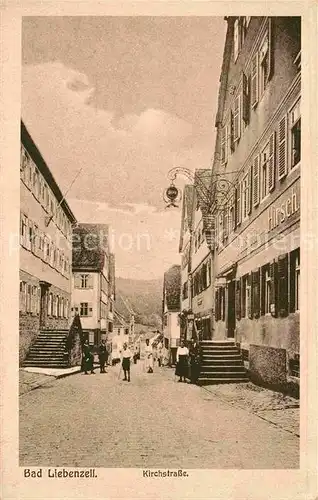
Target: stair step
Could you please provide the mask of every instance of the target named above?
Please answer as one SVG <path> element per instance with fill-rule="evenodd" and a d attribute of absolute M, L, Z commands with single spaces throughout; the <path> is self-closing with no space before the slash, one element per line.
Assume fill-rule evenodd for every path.
<path fill-rule="evenodd" d="M 243 371 L 245 374 L 245 368 L 243 364 L 241 365 L 221 365 L 223 366 L 217 365 L 218 366 L 210 365 L 202 365 L 201 368 L 201 373 L 209 372 L 213 373 L 214 372 L 241 372 Z"/>
<path fill-rule="evenodd" d="M 243 362 L 241 358 L 237 359 L 222 359 L 216 358 L 218 359 L 211 359 L 213 360 L 207 359 L 203 359 L 202 362 L 202 366 L 211 366 L 213 363 L 213 366 L 221 366 L 219 367 L 226 366 L 239 366 L 243 365 Z"/>
<path fill-rule="evenodd" d="M 207 378 L 199 378 L 199 382 L 198 380 L 199 385 L 211 385 L 216 384 L 235 383 L 245 383 L 249 382 L 249 379 L 244 377 L 245 378 L 242 377 L 238 378 L 217 378 L 213 379 Z"/>
<path fill-rule="evenodd" d="M 203 350 L 202 353 L 204 355 L 217 355 L 236 354 L 240 354 L 240 351 L 234 348 L 233 349 L 221 350 L 210 349 L 208 350 Z"/>
<path fill-rule="evenodd" d="M 225 346 L 236 346 L 235 342 L 233 341 L 219 341 L 208 340 L 204 341 L 201 341 L 201 343 L 202 347 L 209 346 L 217 346 L 221 347 Z"/>
<path fill-rule="evenodd" d="M 23 366 L 28 367 L 50 368 L 65 368 L 69 367 L 69 363 L 68 362 L 60 363 L 54 362 L 56 363 L 51 363 L 33 362 L 25 362 L 24 361 Z"/>
<path fill-rule="evenodd" d="M 242 374 L 246 374 L 246 371 L 244 370 L 230 371 L 204 371 L 202 370 L 200 374 L 201 375 L 204 377 L 211 377 L 211 378 L 227 376 L 227 377 L 231 378 L 234 376 L 239 375 L 237 376 L 242 376 Z"/>

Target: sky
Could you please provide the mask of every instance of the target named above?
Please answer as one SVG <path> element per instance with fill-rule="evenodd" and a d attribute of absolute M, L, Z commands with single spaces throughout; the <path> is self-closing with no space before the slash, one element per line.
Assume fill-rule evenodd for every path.
<path fill-rule="evenodd" d="M 116 272 L 118 276 L 134 279 L 151 279 L 162 278 L 164 272 L 172 265 L 181 262 L 178 252 L 181 217 L 180 209 L 165 209 L 162 193 L 169 184 L 167 173 L 172 167 L 211 168 L 215 137 L 215 118 L 226 27 L 223 17 L 105 17 L 27 17 L 23 19 L 22 42 L 22 118 L 60 187 L 79 222 L 94 222 L 110 224 L 112 245 L 116 260 Z M 178 186 L 183 187 L 186 179 L 180 179 Z M 79 175 L 70 190 L 70 185 L 79 171 Z"/>

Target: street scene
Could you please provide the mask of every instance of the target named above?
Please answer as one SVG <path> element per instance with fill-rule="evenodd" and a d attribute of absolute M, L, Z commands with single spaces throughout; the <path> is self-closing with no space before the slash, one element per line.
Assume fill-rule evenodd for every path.
<path fill-rule="evenodd" d="M 301 144 L 301 17 L 253 16 L 199 17 L 147 16 L 27 17 L 22 21 L 22 89 L 20 171 L 19 386 L 20 466 L 135 468 L 162 467 L 208 469 L 295 469 L 299 467 L 300 357 L 300 194 Z"/>
<path fill-rule="evenodd" d="M 286 396 L 283 402 L 273 398 L 271 404 L 263 395 L 262 404 L 275 410 L 265 412 L 261 407 L 259 393 L 252 392 L 249 408 L 258 404 L 258 414 L 247 411 L 246 404 L 234 407 L 224 394 L 212 392 L 196 385 L 178 384 L 173 369 L 155 367 L 154 374 L 146 374 L 142 362 L 132 366 L 130 385 L 123 381 L 123 372 L 118 378 L 119 368 L 107 367 L 107 374 L 100 374 L 96 368 L 94 376 L 89 377 L 79 374 L 56 380 L 50 378 L 45 384 L 20 397 L 20 466 L 67 467 L 134 467 L 141 468 L 156 467 L 185 468 L 280 469 L 299 468 L 299 439 L 296 434 L 299 423 L 299 409 L 289 408 L 296 402 Z"/>

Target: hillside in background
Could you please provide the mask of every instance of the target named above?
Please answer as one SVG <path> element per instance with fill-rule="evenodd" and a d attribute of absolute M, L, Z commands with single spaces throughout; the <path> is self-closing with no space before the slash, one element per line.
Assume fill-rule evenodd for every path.
<path fill-rule="evenodd" d="M 161 325 L 163 282 L 161 279 L 153 280 L 135 280 L 118 277 L 116 279 L 116 298 L 115 307 L 117 311 L 128 319 L 129 314 L 125 306 L 124 301 L 128 302 L 136 314 L 135 318 L 135 322 L 144 325 L 148 325 L 159 329 Z"/>

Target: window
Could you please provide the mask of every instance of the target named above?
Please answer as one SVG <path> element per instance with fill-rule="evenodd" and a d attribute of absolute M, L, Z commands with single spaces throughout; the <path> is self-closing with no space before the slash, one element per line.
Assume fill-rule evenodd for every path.
<path fill-rule="evenodd" d="M 31 285 L 27 285 L 27 289 L 26 306 L 26 312 L 32 313 L 32 287 Z"/>
<path fill-rule="evenodd" d="M 238 18 L 237 18 L 234 23 L 234 46 L 233 50 L 234 56 L 234 61 L 236 61 L 238 56 L 239 52 L 241 49 L 245 40 L 247 28 L 249 24 L 250 20 L 250 17 L 243 16 Z"/>
<path fill-rule="evenodd" d="M 300 162 L 301 156 L 301 124 L 300 103 L 300 98 L 289 113 L 290 140 L 290 147 L 291 154 L 290 163 L 292 169 Z"/>
<path fill-rule="evenodd" d="M 64 318 L 68 318 L 69 312 L 69 304 L 68 299 L 65 299 L 64 315 Z"/>
<path fill-rule="evenodd" d="M 251 66 L 251 74 L 250 78 L 251 82 L 250 89 L 251 87 L 251 108 L 255 108 L 258 102 L 258 53 L 256 53 L 252 59 Z"/>
<path fill-rule="evenodd" d="M 240 94 L 235 98 L 234 102 L 233 117 L 233 141 L 235 142 L 239 140 L 241 133 L 241 98 Z"/>
<path fill-rule="evenodd" d="M 237 59 L 240 47 L 239 46 L 240 41 L 239 24 L 239 19 L 236 19 L 234 23 L 234 61 L 238 60 Z"/>
<path fill-rule="evenodd" d="M 80 316 L 88 316 L 88 303 L 84 302 L 86 303 L 80 303 Z"/>
<path fill-rule="evenodd" d="M 270 270 L 270 264 L 267 264 L 261 268 L 261 315 L 270 314 L 271 312 L 272 290 L 273 285 Z"/>
<path fill-rule="evenodd" d="M 241 304 L 242 308 L 242 318 L 246 318 L 251 317 L 251 276 L 249 275 L 244 275 L 242 279 L 242 300 Z"/>
<path fill-rule="evenodd" d="M 167 315 L 164 315 L 164 326 L 167 326 L 168 324 L 168 319 Z"/>
<path fill-rule="evenodd" d="M 268 81 L 269 71 L 269 43 L 268 34 L 267 32 L 262 42 L 259 54 L 260 76 L 260 95 L 262 96 L 265 90 Z"/>
<path fill-rule="evenodd" d="M 238 183 L 236 188 L 235 189 L 235 227 L 237 227 L 241 222 L 241 185 L 242 184 Z"/>
<path fill-rule="evenodd" d="M 84 274 L 86 275 L 81 275 L 80 280 L 81 278 L 81 288 L 87 288 L 88 276 L 89 275 Z"/>
<path fill-rule="evenodd" d="M 26 246 L 27 234 L 27 219 L 26 215 L 22 214 L 21 213 L 20 228 L 20 241 L 21 245 Z"/>
<path fill-rule="evenodd" d="M 283 116 L 279 121 L 278 130 L 278 142 L 277 146 L 278 150 L 278 178 L 281 179 L 287 174 L 287 146 L 286 142 L 287 130 L 287 117 Z"/>
<path fill-rule="evenodd" d="M 25 312 L 26 310 L 26 304 L 27 290 L 27 286 L 26 282 L 22 281 L 20 281 L 20 290 L 19 305 L 19 309 L 21 312 Z"/>

